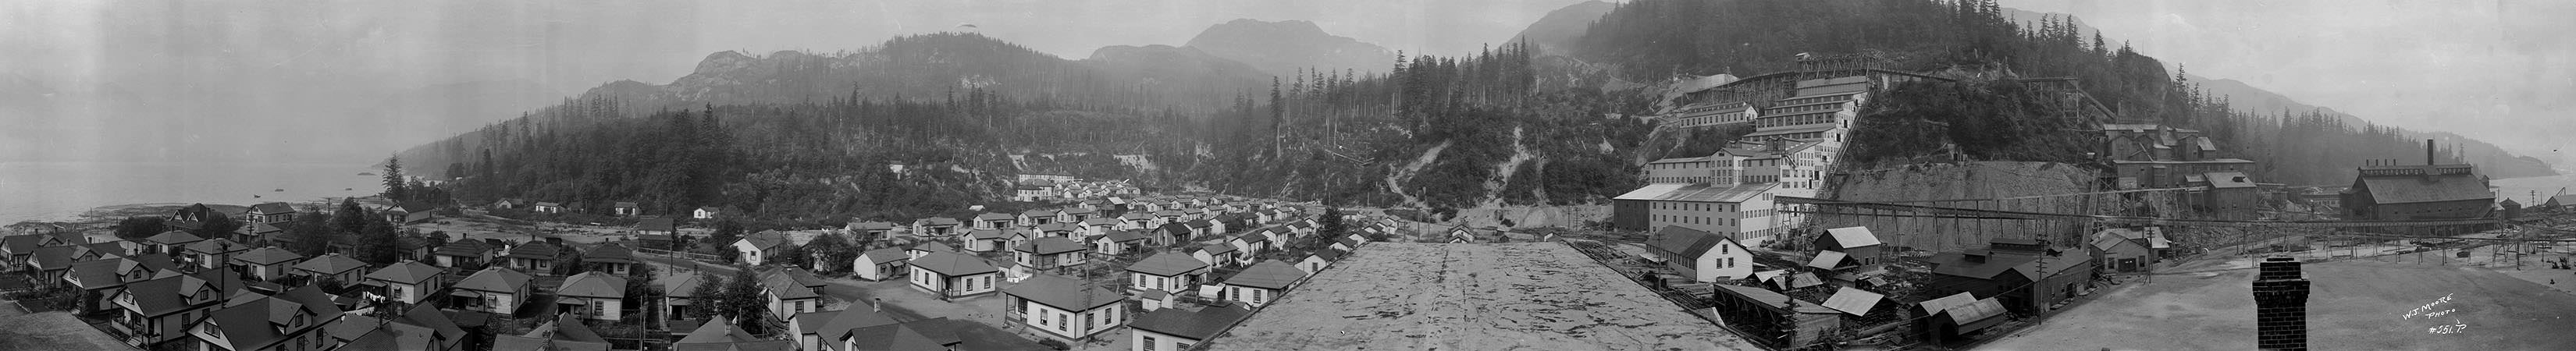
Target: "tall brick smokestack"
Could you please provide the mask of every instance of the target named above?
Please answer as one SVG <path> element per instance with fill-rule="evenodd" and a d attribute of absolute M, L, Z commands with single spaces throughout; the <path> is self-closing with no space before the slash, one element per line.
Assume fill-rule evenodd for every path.
<path fill-rule="evenodd" d="M 2257 309 L 2257 348 L 2261 350 L 2283 350 L 2308 351 L 2306 323 L 2306 303 L 2311 287 L 2309 281 L 2303 278 L 2300 269 L 2301 263 L 2290 257 L 2272 257 L 2260 262 L 2257 280 L 2251 286 Z"/>

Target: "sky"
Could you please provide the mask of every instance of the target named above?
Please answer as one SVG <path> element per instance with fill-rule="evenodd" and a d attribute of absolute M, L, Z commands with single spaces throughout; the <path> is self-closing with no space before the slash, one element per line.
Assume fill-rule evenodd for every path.
<path fill-rule="evenodd" d="M 1329 32 L 1412 53 L 1469 54 L 1485 43 L 1506 41 L 1531 21 L 1578 0 L 1339 0 L 1315 1 L 1224 0 L 1058 1 L 1020 0 L 780 0 L 749 3 L 666 0 L 608 1 L 461 0 L 424 2 L 307 0 L 107 1 L 28 1 L 0 0 L 0 58 L 0 122 L 17 127 L 0 131 L 0 161 L 223 161 L 354 162 L 378 159 L 393 152 L 510 117 L 607 82 L 629 80 L 660 84 L 684 76 L 709 53 L 734 49 L 758 56 L 781 50 L 855 51 L 896 36 L 966 29 L 1076 60 L 1109 45 L 1182 44 L 1207 26 L 1240 18 L 1313 21 Z"/>
<path fill-rule="evenodd" d="M 2576 2 L 2555 0 L 2407 1 L 2382 0 L 2002 0 L 2004 6 L 2034 11 L 2072 14 L 2116 40 L 2127 40 L 2138 50 L 2199 76 L 2237 80 L 2313 105 L 2328 107 L 2379 123 L 2422 131 L 2447 131 L 2493 143 L 2519 154 L 2537 157 L 2562 166 L 2576 162 L 2576 108 L 2576 36 Z"/>
<path fill-rule="evenodd" d="M 965 24 L 984 34 L 1076 60 L 1109 45 L 1182 44 L 1206 26 L 1239 18 L 1313 21 L 1329 32 L 1411 53 L 1460 54 L 1507 39 L 1545 13 L 1579 0 L 1148 0 L 1126 1 L 951 0 L 777 0 L 748 6 L 716 1 L 486 0 L 408 2 L 323 0 L 47 1 L 0 0 L 0 67 L 0 135 L 0 160 L 160 161 L 183 160 L 364 161 L 503 119 L 617 79 L 667 84 L 712 52 L 734 50 L 759 55 L 780 50 L 850 51 L 900 35 L 960 30 Z M 2576 129 L 2576 41 L 2561 33 L 2576 33 L 2576 2 L 2543 0 L 2433 1 L 2283 0 L 2003 0 L 2007 7 L 2070 14 L 2196 75 L 2240 80 L 2312 104 L 2411 129 L 2454 132 L 2562 163 L 2576 163 Z"/>

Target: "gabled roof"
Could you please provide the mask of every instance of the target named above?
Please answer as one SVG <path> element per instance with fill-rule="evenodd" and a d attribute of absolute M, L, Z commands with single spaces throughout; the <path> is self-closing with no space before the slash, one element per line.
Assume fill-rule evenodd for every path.
<path fill-rule="evenodd" d="M 653 285 L 662 287 L 668 296 L 685 298 L 691 297 L 697 287 L 704 282 L 699 272 L 676 272 L 652 280 Z"/>
<path fill-rule="evenodd" d="M 1192 235 L 1192 232 L 1187 225 L 1179 223 L 1167 223 L 1155 228 L 1155 230 L 1173 235 L 1179 237 Z"/>
<path fill-rule="evenodd" d="M 326 274 L 336 274 L 364 269 L 367 265 L 365 263 L 341 254 L 330 254 L 306 260 L 293 266 L 295 270 L 315 272 Z"/>
<path fill-rule="evenodd" d="M 583 261 L 587 263 L 637 263 L 631 249 L 619 244 L 604 244 L 583 253 Z"/>
<path fill-rule="evenodd" d="M 1130 211 L 1118 217 L 1123 220 L 1138 220 L 1155 218 L 1154 216 L 1138 211 Z"/>
<path fill-rule="evenodd" d="M 998 229 L 972 229 L 967 232 L 967 236 L 969 240 L 982 239 L 1001 239 L 1006 238 L 1003 231 Z"/>
<path fill-rule="evenodd" d="M 891 262 L 896 262 L 909 259 L 905 249 L 887 247 L 868 251 L 860 254 L 857 258 L 880 264 Z"/>
<path fill-rule="evenodd" d="M 762 277 L 760 282 L 767 294 L 781 300 L 789 300 L 815 298 L 820 296 L 814 290 L 799 282 L 788 274 L 770 274 Z"/>
<path fill-rule="evenodd" d="M 864 222 L 858 222 L 849 224 L 847 229 L 863 231 L 891 230 L 897 226 L 893 223 L 878 221 L 868 221 Z"/>
<path fill-rule="evenodd" d="M 1306 276 L 1304 272 L 1286 263 L 1276 261 L 1264 260 L 1244 270 L 1225 280 L 1224 284 L 1270 289 L 1284 289 L 1291 283 Z"/>
<path fill-rule="evenodd" d="M 1197 340 L 1208 340 L 1251 315 L 1251 311 L 1238 304 L 1229 304 L 1224 306 L 1213 306 L 1201 308 L 1173 307 L 1160 309 L 1137 317 L 1128 326 L 1141 330 Z"/>
<path fill-rule="evenodd" d="M 1104 240 L 1115 243 L 1120 242 L 1138 241 L 1148 239 L 1148 237 L 1143 234 L 1127 230 L 1111 230 L 1103 235 Z"/>
<path fill-rule="evenodd" d="M 219 239 L 205 240 L 191 243 L 183 247 L 188 251 L 197 253 L 214 254 L 221 254 L 226 253 L 239 252 L 251 249 L 248 245 L 241 244 L 227 239 L 217 238 Z"/>
<path fill-rule="evenodd" d="M 1201 251 L 1206 252 L 1212 255 L 1220 255 L 1236 251 L 1237 249 L 1231 245 L 1221 244 L 1208 244 L 1201 247 L 1194 251 Z"/>
<path fill-rule="evenodd" d="M 1721 246 L 1734 241 L 1726 236 L 1681 226 L 1665 226 L 1650 237 L 1648 245 L 1653 248 L 1685 257 L 1699 258 Z"/>
<path fill-rule="evenodd" d="M 1122 224 L 1121 220 L 1109 218 L 1091 218 L 1082 221 L 1082 225 L 1089 226 L 1117 225 Z"/>
<path fill-rule="evenodd" d="M 948 252 L 933 252 L 911 261 L 910 265 L 948 276 L 959 276 L 994 273 L 999 270 L 984 260 Z"/>
<path fill-rule="evenodd" d="M 1317 250 L 1310 253 L 1308 256 L 1322 259 L 1329 262 L 1340 260 L 1343 255 L 1341 252 L 1332 250 Z"/>
<path fill-rule="evenodd" d="M 1839 267 L 1842 261 L 1850 256 L 1846 254 L 1838 251 L 1825 250 L 1827 251 L 1820 251 L 1806 266 L 1811 268 L 1832 269 Z"/>
<path fill-rule="evenodd" d="M 675 230 L 674 219 L 668 218 L 646 218 L 638 221 L 637 228 L 643 231 L 650 231 L 671 232 Z"/>
<path fill-rule="evenodd" d="M 1876 304 L 1883 299 L 1884 295 L 1849 287 L 1841 287 L 1823 303 L 1824 307 L 1845 313 L 1854 316 L 1866 316 Z"/>
<path fill-rule="evenodd" d="M 531 241 L 525 243 L 519 244 L 510 249 L 506 257 L 549 260 L 557 258 L 562 248 L 550 243 L 543 241 Z"/>
<path fill-rule="evenodd" d="M 454 288 L 498 292 L 516 292 L 529 284 L 531 277 L 526 274 L 504 267 L 495 266 L 479 271 L 456 284 Z"/>
<path fill-rule="evenodd" d="M 285 341 L 288 334 L 273 326 L 304 316 L 304 325 L 282 330 L 292 332 L 320 326 L 330 318 L 338 318 L 342 311 L 328 301 L 327 296 L 311 286 L 307 286 L 277 295 L 227 303 L 224 308 L 212 312 L 208 321 L 220 329 L 225 339 L 230 341 L 230 347 L 245 350 L 265 349 L 274 344 Z"/>
<path fill-rule="evenodd" d="M 1645 186 L 1614 198 L 1620 200 L 1711 202 L 1736 203 L 1752 200 L 1777 185 L 1777 183 L 1766 183 L 1719 186 L 1691 183 L 1658 183 Z"/>
<path fill-rule="evenodd" d="M 40 247 L 31 254 L 30 264 L 38 268 L 49 270 L 54 269 L 66 269 L 74 262 L 75 253 L 81 248 L 69 246 Z"/>
<path fill-rule="evenodd" d="M 2251 178 L 2242 172 L 2211 172 L 2205 173 L 2203 178 L 2214 188 L 2224 189 L 2235 188 L 2254 188 L 2258 186 Z"/>
<path fill-rule="evenodd" d="M 304 259 L 304 256 L 278 247 L 269 246 L 253 249 L 233 256 L 232 260 L 258 265 L 270 265 L 286 263 Z"/>
<path fill-rule="evenodd" d="M 973 217 L 977 221 L 1015 220 L 1018 218 L 1012 215 L 997 213 L 983 213 Z"/>
<path fill-rule="evenodd" d="M 1236 237 L 1236 239 L 1244 242 L 1248 244 L 1253 244 L 1264 243 L 1268 241 L 1268 236 L 1260 232 L 1250 232 Z"/>
<path fill-rule="evenodd" d="M 1204 219 L 1199 219 L 1186 222 L 1186 226 L 1194 228 L 1205 228 L 1212 227 L 1215 223 Z"/>
<path fill-rule="evenodd" d="M 1048 255 L 1082 251 L 1086 246 L 1063 237 L 1042 237 L 1027 241 L 1016 247 L 1013 251 L 1034 253 L 1040 255 Z"/>
<path fill-rule="evenodd" d="M 10 252 L 21 254 L 26 254 L 32 252 L 39 247 L 45 236 L 38 234 L 30 234 L 26 235 L 17 235 L 0 238 L 0 249 L 4 249 Z"/>
<path fill-rule="evenodd" d="M 436 250 L 434 254 L 440 255 L 457 256 L 478 256 L 487 254 L 492 250 L 484 241 L 476 240 L 456 240 L 447 243 Z"/>
<path fill-rule="evenodd" d="M 1035 230 L 1043 232 L 1063 232 L 1081 230 L 1080 226 L 1076 224 L 1061 222 L 1053 222 L 1042 224 L 1035 226 Z"/>
<path fill-rule="evenodd" d="M 1164 252 L 1155 254 L 1139 261 L 1127 267 L 1128 271 L 1160 276 L 1176 276 L 1190 272 L 1203 271 L 1209 267 L 1206 263 L 1184 254 Z"/>
<path fill-rule="evenodd" d="M 626 279 L 594 271 L 577 274 L 566 279 L 557 290 L 557 294 L 563 296 L 609 298 L 623 298 L 625 294 Z"/>
<path fill-rule="evenodd" d="M 1006 294 L 1060 309 L 1077 313 L 1123 301 L 1123 295 L 1107 287 L 1089 286 L 1083 281 L 1051 274 L 1036 274 L 1017 283 L 1001 289 Z"/>
<path fill-rule="evenodd" d="M 2495 196 L 2487 188 L 2487 184 L 2479 176 L 2467 174 L 2420 176 L 2364 176 L 2357 181 L 2368 193 L 2373 201 L 2378 204 L 2422 203 L 2474 200 L 2490 203 Z"/>
<path fill-rule="evenodd" d="M 929 241 L 915 246 L 909 249 L 913 251 L 936 252 L 955 252 L 957 250 L 951 246 L 937 241 Z"/>
<path fill-rule="evenodd" d="M 297 211 L 293 207 L 286 203 L 280 202 L 272 202 L 268 203 L 263 203 L 251 206 L 246 213 L 259 214 L 277 214 L 292 213 Z"/>
<path fill-rule="evenodd" d="M 224 294 L 223 287 L 208 287 L 208 280 L 189 275 L 171 275 L 140 281 L 132 282 L 126 285 L 124 292 L 132 295 L 133 302 L 140 310 L 135 312 L 148 316 L 156 316 L 176 312 L 194 306 L 186 301 L 201 290 L 209 290 L 211 294 Z"/>
<path fill-rule="evenodd" d="M 365 278 L 398 283 L 415 284 L 437 278 L 446 270 L 444 268 L 413 261 L 403 261 L 388 266 L 367 274 Z"/>
<path fill-rule="evenodd" d="M 790 239 L 782 233 L 771 231 L 764 231 L 743 236 L 739 241 L 748 242 L 756 249 L 765 251 L 778 248 L 789 243 Z"/>
<path fill-rule="evenodd" d="M 914 224 L 924 226 L 954 226 L 962 223 L 959 219 L 946 217 L 931 217 L 915 220 Z"/>
<path fill-rule="evenodd" d="M 870 308 L 855 305 L 845 310 L 811 312 L 797 315 L 794 319 L 799 323 L 812 323 L 801 332 L 816 335 L 818 339 L 828 341 L 826 344 L 839 344 L 842 339 L 848 337 L 853 329 L 895 324 L 899 323 L 888 315 Z M 827 349 L 839 349 L 836 347 L 827 347 Z"/>
<path fill-rule="evenodd" d="M 164 245 L 183 245 L 203 241 L 204 239 L 185 231 L 171 230 L 145 239 L 146 242 Z"/>
<path fill-rule="evenodd" d="M 1827 233 L 1839 247 L 1828 248 L 1832 249 L 1841 250 L 1881 245 L 1883 243 L 1866 227 L 1828 228 Z"/>

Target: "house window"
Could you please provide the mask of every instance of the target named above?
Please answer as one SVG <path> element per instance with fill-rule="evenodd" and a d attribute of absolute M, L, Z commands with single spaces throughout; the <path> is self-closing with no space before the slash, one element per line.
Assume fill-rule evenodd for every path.
<path fill-rule="evenodd" d="M 1158 340 L 1154 337 L 1149 335 L 1140 336 L 1140 350 L 1147 351 L 1155 351 L 1157 346 Z"/>

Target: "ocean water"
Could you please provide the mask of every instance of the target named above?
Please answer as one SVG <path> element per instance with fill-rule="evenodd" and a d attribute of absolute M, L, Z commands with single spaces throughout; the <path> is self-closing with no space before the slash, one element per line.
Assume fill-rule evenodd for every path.
<path fill-rule="evenodd" d="M 2564 190 L 2566 194 L 2576 194 L 2576 173 L 2567 175 L 2502 179 L 2492 179 L 2489 184 L 2494 187 L 2499 200 L 2510 199 L 2527 206 L 2541 203 Z"/>
<path fill-rule="evenodd" d="M 365 164 L 291 163 L 135 163 L 113 162 L 0 162 L 0 225 L 31 220 L 68 220 L 99 206 L 153 203 L 198 203 L 248 205 L 265 202 L 309 202 L 326 198 L 371 195 L 381 192 L 381 177 L 358 173 L 382 171 Z"/>

